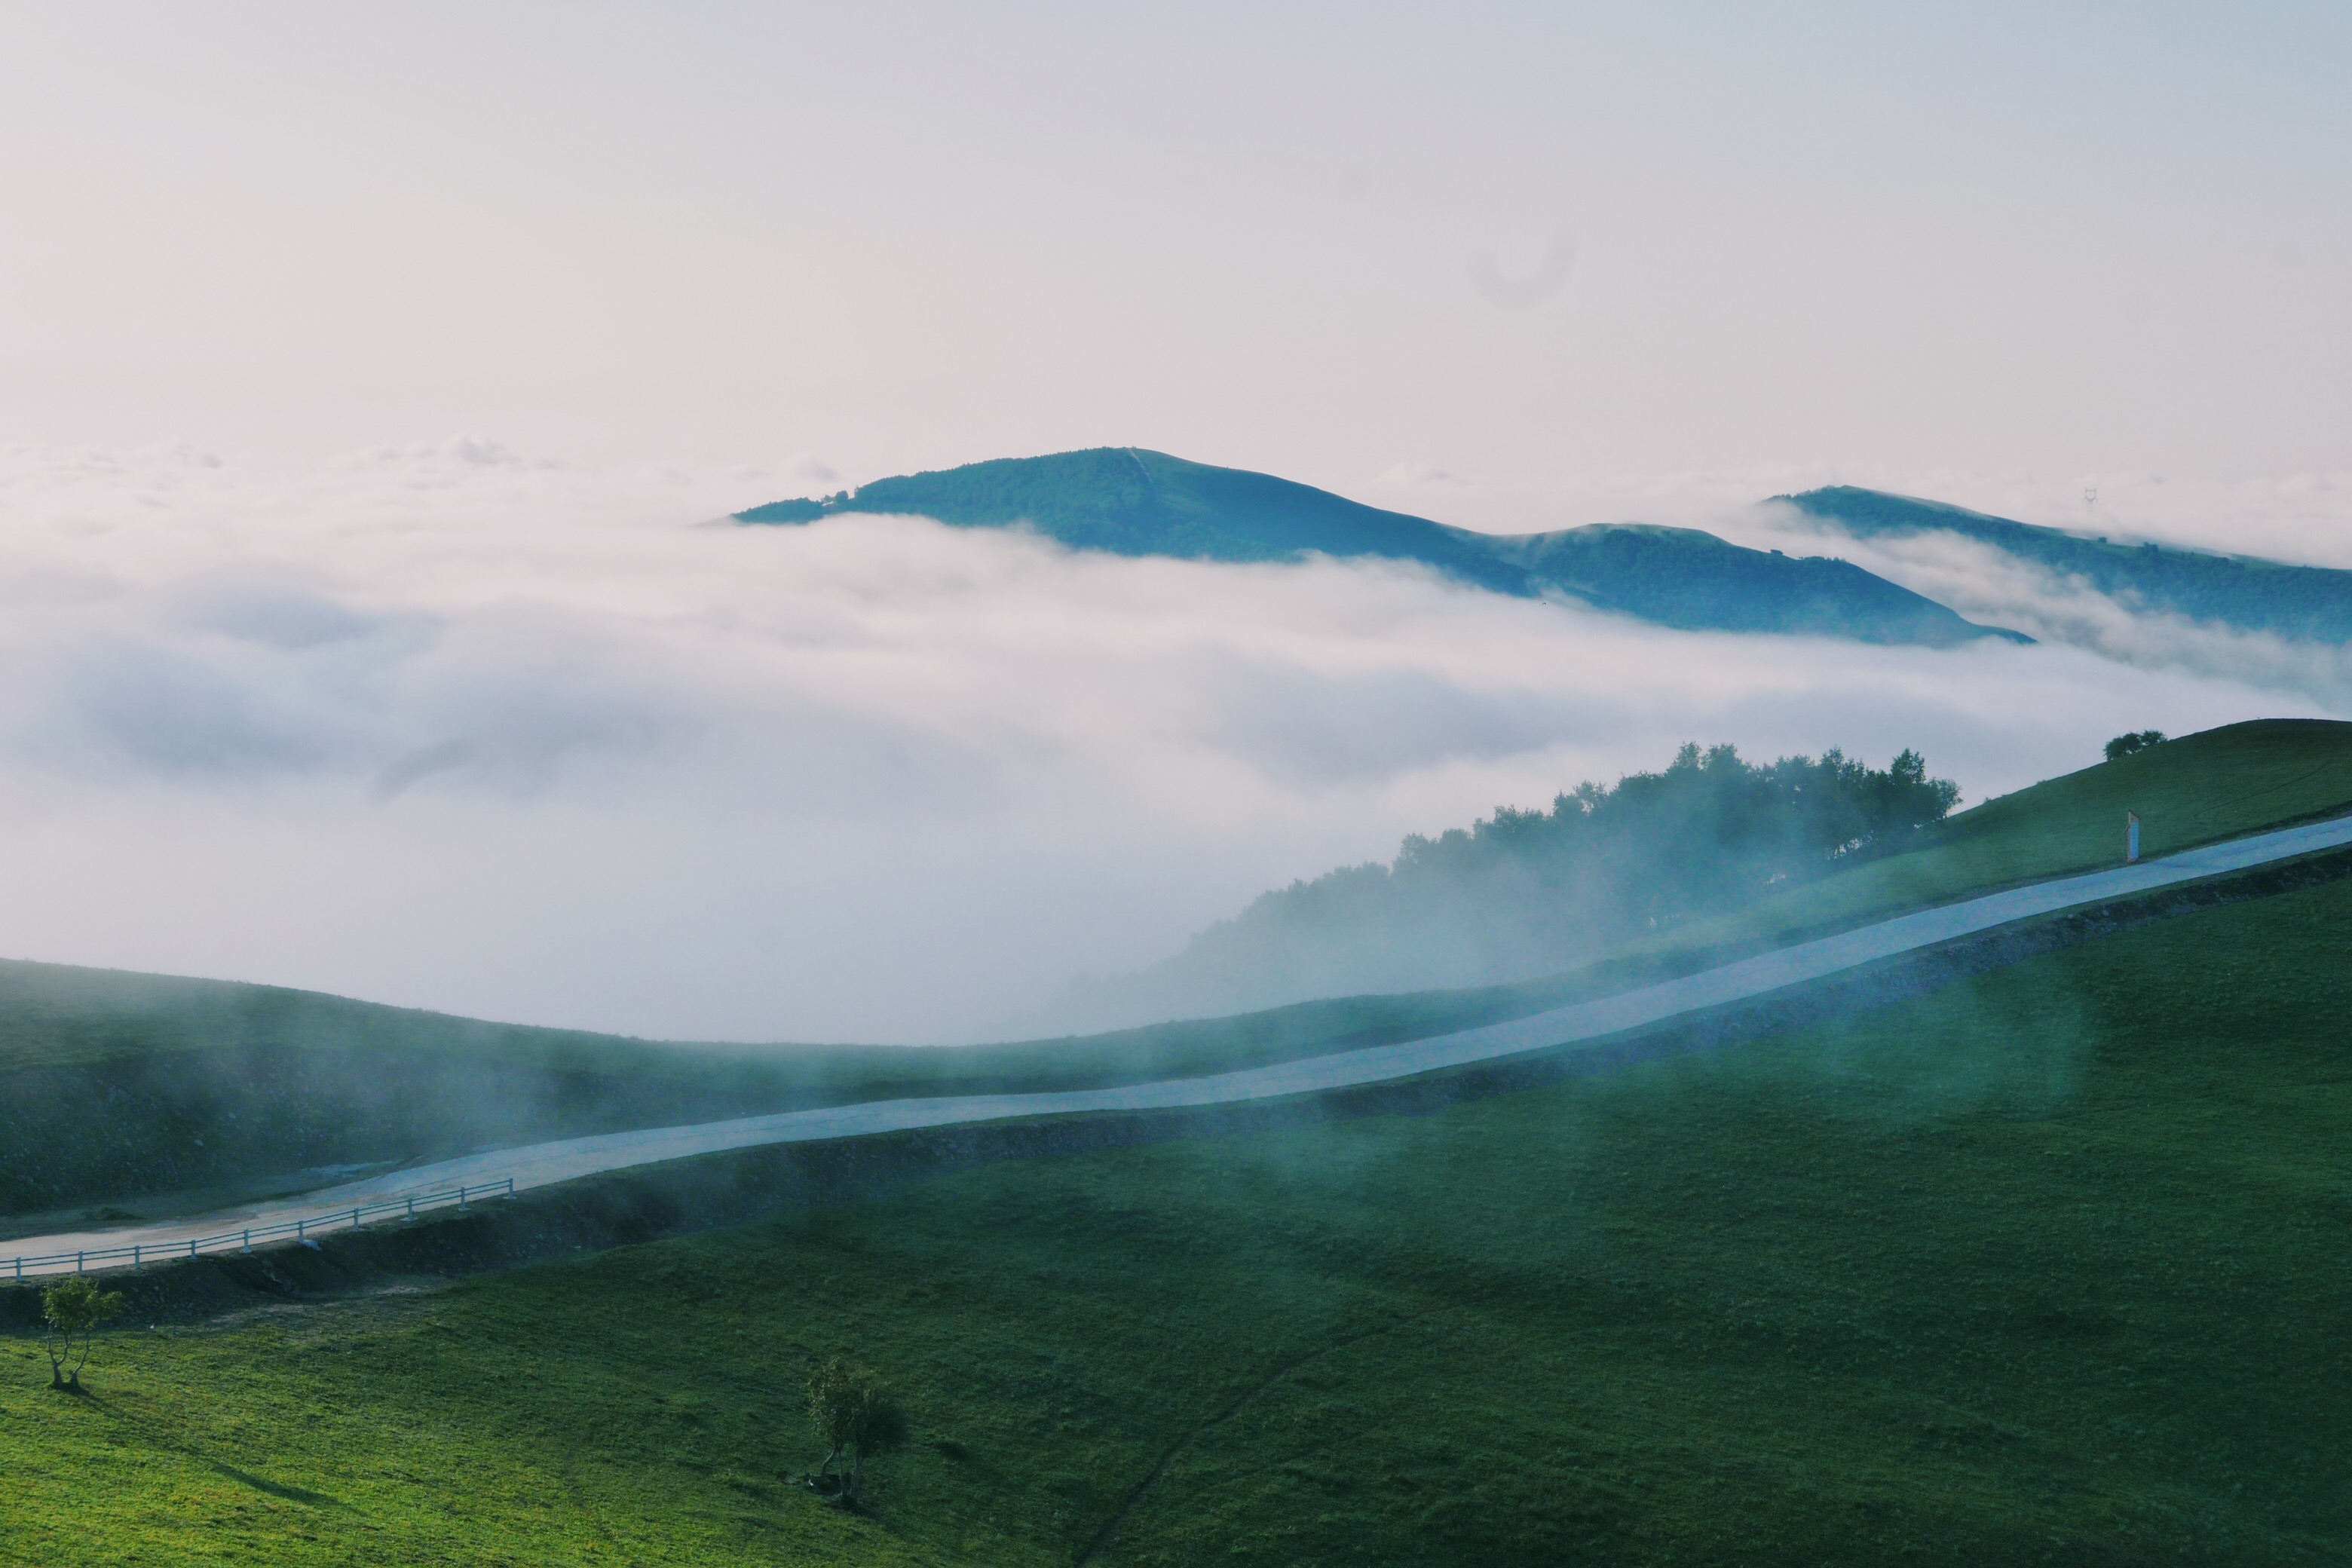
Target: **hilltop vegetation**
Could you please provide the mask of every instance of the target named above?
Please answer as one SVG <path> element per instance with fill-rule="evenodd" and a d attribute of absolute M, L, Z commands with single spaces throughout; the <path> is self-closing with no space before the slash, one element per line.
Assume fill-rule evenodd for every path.
<path fill-rule="evenodd" d="M 1960 795 L 1953 781 L 1927 778 L 1924 759 L 1906 750 L 1883 771 L 1832 752 L 1752 765 L 1726 744 L 1705 751 L 1691 743 L 1663 772 L 1630 773 L 1610 787 L 1589 782 L 1558 795 L 1549 810 L 1503 808 L 1466 828 L 1406 837 L 1393 863 L 1352 866 L 1263 895 L 1238 916 L 1200 933 L 1183 952 L 1135 980 L 1101 988 L 1106 1000 L 1139 993 L 1206 1011 L 1317 995 L 1494 983 L 1564 971 L 1640 935 L 1673 927 L 1696 914 L 1742 909 L 1772 891 L 1910 847 L 1922 828 L 1944 818 Z"/>
<path fill-rule="evenodd" d="M 880 1202 L 412 1292 L 116 1335 L 92 1362 L 88 1401 L 49 1394 L 31 1341 L 0 1350 L 0 1463 L 12 1489 L 0 1559 L 55 1565 L 220 1556 L 285 1564 L 507 1560 L 577 1563 L 1445 1564 L 2322 1563 L 2352 1554 L 2341 1458 L 2352 1433 L 2352 1306 L 2341 1286 L 2352 1095 L 2337 1020 L 2352 1006 L 2352 883 L 2143 927 L 1866 1016 L 1720 1054 L 1408 1116 L 986 1167 Z M 845 1516 L 781 1479 L 823 1458 L 799 1408 L 810 1367 L 848 1351 L 900 1390 L 914 1443 L 871 1475 L 875 1518 Z"/>
<path fill-rule="evenodd" d="M 2257 557 L 2160 545 L 2153 542 L 2125 542 L 1998 518 L 1948 505 L 1848 487 L 1833 487 L 1774 499 L 1861 539 L 1940 531 L 1971 539 L 2089 585 L 2132 605 L 2299 641 L 2352 642 L 2352 571 L 2289 564 Z"/>
<path fill-rule="evenodd" d="M 779 501 L 734 514 L 747 524 L 794 525 L 846 513 L 904 513 L 971 529 L 1024 526 L 1077 550 L 1234 562 L 1284 561 L 1309 552 L 1343 559 L 1368 556 L 1418 563 L 1479 587 L 1520 596 L 1566 595 L 1598 607 L 1677 628 L 1832 636 L 1871 642 L 1949 646 L 1984 636 L 2030 638 L 1967 622 L 1946 607 L 1843 561 L 1746 549 L 1696 530 L 1609 524 L 1516 537 L 1487 535 L 1369 506 L 1273 476 L 1197 464 L 1140 448 L 1101 448 L 888 478 L 823 499 Z"/>

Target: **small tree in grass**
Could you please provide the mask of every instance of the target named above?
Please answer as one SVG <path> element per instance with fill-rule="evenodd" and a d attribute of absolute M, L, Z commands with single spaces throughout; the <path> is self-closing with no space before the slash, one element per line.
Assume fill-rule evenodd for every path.
<path fill-rule="evenodd" d="M 2139 731 L 2126 732 L 2109 741 L 2105 747 L 2105 759 L 2110 762 L 2137 753 L 2166 741 L 2167 737 L 2161 731 L 2151 729 Z"/>
<path fill-rule="evenodd" d="M 835 1355 L 813 1373 L 807 1385 L 811 1420 L 830 1451 L 810 1484 L 825 1491 L 827 1480 L 836 1480 L 838 1499 L 845 1505 L 856 1504 L 865 1458 L 885 1455 L 903 1444 L 908 1432 L 905 1415 L 874 1373 Z M 833 1467 L 845 1451 L 850 1456 L 851 1468 L 846 1478 L 832 1478 Z"/>
<path fill-rule="evenodd" d="M 41 1293 L 45 1347 L 52 1365 L 52 1388 L 79 1392 L 79 1373 L 89 1359 L 96 1330 L 122 1312 L 125 1299 L 120 1291 L 102 1290 L 85 1276 L 68 1276 L 44 1288 Z"/>

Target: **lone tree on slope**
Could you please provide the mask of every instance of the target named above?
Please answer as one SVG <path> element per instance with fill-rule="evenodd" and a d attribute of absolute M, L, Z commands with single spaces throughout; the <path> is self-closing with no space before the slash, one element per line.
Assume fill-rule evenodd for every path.
<path fill-rule="evenodd" d="M 79 1372 L 88 1361 L 96 1330 L 120 1314 L 125 1302 L 121 1292 L 101 1290 L 86 1277 L 74 1274 L 48 1285 L 41 1292 L 45 1347 L 52 1365 L 52 1388 L 79 1393 Z"/>
<path fill-rule="evenodd" d="M 811 1420 L 830 1450 L 811 1485 L 820 1490 L 845 1450 L 852 1457 L 849 1475 L 838 1479 L 838 1500 L 845 1506 L 855 1506 L 862 1477 L 862 1463 L 867 1457 L 879 1457 L 901 1446 L 908 1434 L 906 1415 L 874 1373 L 835 1355 L 813 1373 L 807 1385 Z"/>
<path fill-rule="evenodd" d="M 2117 736 L 2106 742 L 2105 749 L 2105 760 L 2112 762 L 2140 752 L 2165 742 L 2167 737 L 2161 731 L 2150 729 L 2146 731 L 2129 732 Z"/>

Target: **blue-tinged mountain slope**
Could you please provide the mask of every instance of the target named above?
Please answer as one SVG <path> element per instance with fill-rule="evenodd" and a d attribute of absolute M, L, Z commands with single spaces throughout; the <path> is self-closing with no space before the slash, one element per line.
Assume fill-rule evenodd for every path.
<path fill-rule="evenodd" d="M 1832 636 L 1874 643 L 1951 646 L 1990 635 L 2023 640 L 2019 634 L 1970 624 L 1945 606 L 1843 561 L 1748 550 L 1696 530 L 1603 525 L 1533 535 L 1493 536 L 1380 509 L 1269 475 L 1202 465 L 1139 448 L 1104 448 L 1030 458 L 1003 459 L 884 479 L 822 500 L 784 500 L 735 514 L 745 524 L 798 524 L 848 512 L 921 515 L 956 527 L 1027 527 L 1073 548 L 1128 555 L 1246 562 L 1286 560 L 1307 553 L 1416 562 L 1490 591 L 1522 596 L 1568 595 L 1603 609 L 1679 628 Z"/>
<path fill-rule="evenodd" d="M 2289 564 L 2252 556 L 2215 552 L 2144 542 L 2129 543 L 1990 516 L 1953 506 L 1850 487 L 1834 487 L 1774 499 L 1857 538 L 1897 537 L 1938 531 L 1968 537 L 2076 579 L 2136 607 L 2165 611 L 2296 641 L 2352 642 L 2352 571 Z"/>
<path fill-rule="evenodd" d="M 1845 561 L 1825 557 L 1800 557 L 1748 549 L 1698 530 L 1615 523 L 1519 536 L 1475 536 L 1497 557 L 1524 569 L 1534 592 L 1563 592 L 1603 608 L 1676 628 L 1843 637 L 1869 643 L 1949 646 L 1989 636 L 2026 643 L 2024 635 L 1967 621 L 1945 606 Z"/>

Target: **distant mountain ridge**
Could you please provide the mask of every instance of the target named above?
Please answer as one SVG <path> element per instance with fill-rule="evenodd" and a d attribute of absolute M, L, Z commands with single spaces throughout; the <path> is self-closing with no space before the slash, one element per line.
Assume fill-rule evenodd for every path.
<path fill-rule="evenodd" d="M 1843 561 L 1747 549 L 1697 530 L 1607 524 L 1528 535 L 1494 536 L 1371 507 L 1275 476 L 1198 464 L 1145 449 L 1120 447 L 1005 459 L 887 479 L 826 498 L 779 501 L 733 514 L 743 524 L 793 525 L 846 513 L 921 515 L 958 528 L 1029 527 L 1072 548 L 1127 555 L 1245 562 L 1288 560 L 1306 553 L 1417 562 L 1481 588 L 1522 597 L 1565 595 L 1605 610 L 1681 629 L 1829 636 L 1872 643 L 1949 647 L 1987 637 L 2030 641 L 2021 634 L 1969 622 L 1946 606 Z"/>
<path fill-rule="evenodd" d="M 1861 540 L 1941 531 L 1967 537 L 2087 584 L 2100 592 L 2142 608 L 2173 612 L 2195 620 L 2221 623 L 2240 630 L 2268 632 L 2291 641 L 2352 642 L 2352 571 L 2291 564 L 2257 557 L 2141 542 L 2123 543 L 2100 536 L 2007 520 L 1946 504 L 1852 487 L 1832 487 L 1772 499 Z"/>

